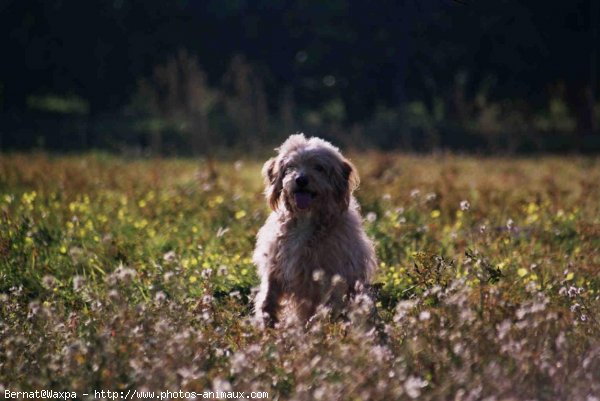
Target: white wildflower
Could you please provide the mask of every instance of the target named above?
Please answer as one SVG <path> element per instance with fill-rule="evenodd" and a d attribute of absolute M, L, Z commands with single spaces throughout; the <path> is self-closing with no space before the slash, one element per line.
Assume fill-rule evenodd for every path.
<path fill-rule="evenodd" d="M 409 397 L 415 399 L 419 397 L 421 393 L 421 389 L 426 387 L 428 385 L 427 381 L 415 376 L 411 376 L 404 382 L 404 388 Z"/>

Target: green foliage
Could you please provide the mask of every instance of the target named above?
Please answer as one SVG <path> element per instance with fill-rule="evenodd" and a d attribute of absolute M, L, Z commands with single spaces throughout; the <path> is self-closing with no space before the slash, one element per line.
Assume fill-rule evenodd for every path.
<path fill-rule="evenodd" d="M 27 106 L 31 109 L 48 112 L 51 112 L 63 114 L 82 114 L 84 115 L 89 113 L 89 103 L 85 100 L 78 96 L 73 95 L 65 96 L 52 95 L 40 96 L 32 96 L 27 97 Z"/>

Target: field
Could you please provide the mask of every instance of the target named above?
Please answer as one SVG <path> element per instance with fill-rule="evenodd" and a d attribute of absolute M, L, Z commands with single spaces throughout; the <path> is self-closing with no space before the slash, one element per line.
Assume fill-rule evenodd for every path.
<path fill-rule="evenodd" d="M 366 229 L 376 244 L 379 261 L 376 302 L 385 333 L 364 326 L 364 308 L 353 308 L 349 321 L 329 321 L 326 314 L 319 315 L 308 327 L 291 326 L 262 332 L 250 321 L 252 293 L 258 279 L 250 259 L 255 234 L 269 213 L 261 192 L 260 160 L 128 159 L 100 154 L 57 156 L 41 154 L 16 154 L 0 156 L 0 391 L 47 389 L 77 392 L 78 399 L 94 399 L 93 390 L 130 391 L 221 391 L 268 392 L 270 400 L 384 400 L 407 399 L 464 400 L 600 400 L 600 159 L 575 157 L 485 158 L 445 155 L 421 156 L 368 153 L 350 155 L 361 173 L 362 185 L 356 194 L 363 208 Z"/>

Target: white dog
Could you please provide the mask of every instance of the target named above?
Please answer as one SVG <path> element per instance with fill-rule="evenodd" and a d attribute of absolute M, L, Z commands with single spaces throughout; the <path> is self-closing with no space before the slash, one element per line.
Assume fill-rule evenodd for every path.
<path fill-rule="evenodd" d="M 291 135 L 277 150 L 279 154 L 265 163 L 262 171 L 266 187 L 265 194 L 272 211 L 265 224 L 259 231 L 253 258 L 261 279 L 260 289 L 255 301 L 255 310 L 257 318 L 271 326 L 279 320 L 282 301 L 287 300 L 298 318 L 306 322 L 315 312 L 319 305 L 323 304 L 338 311 L 344 300 L 368 283 L 373 274 L 377 264 L 373 245 L 363 230 L 359 206 L 352 194 L 359 184 L 359 178 L 355 168 L 332 144 L 319 138 L 305 138 L 303 134 Z"/>

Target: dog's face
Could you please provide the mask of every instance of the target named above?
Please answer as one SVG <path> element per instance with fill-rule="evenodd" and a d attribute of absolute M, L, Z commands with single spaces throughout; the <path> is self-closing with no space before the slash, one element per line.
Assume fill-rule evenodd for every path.
<path fill-rule="evenodd" d="M 301 133 L 289 137 L 278 149 L 278 155 L 266 162 L 263 168 L 263 174 L 265 181 L 267 199 L 272 209 L 276 210 L 283 205 L 290 212 L 294 214 L 315 213 L 324 213 L 347 209 L 349 204 L 352 191 L 358 186 L 359 179 L 355 169 L 351 163 L 342 156 L 338 149 L 328 142 L 318 138 L 306 138 Z"/>

